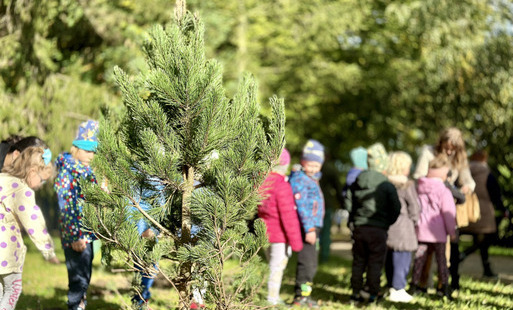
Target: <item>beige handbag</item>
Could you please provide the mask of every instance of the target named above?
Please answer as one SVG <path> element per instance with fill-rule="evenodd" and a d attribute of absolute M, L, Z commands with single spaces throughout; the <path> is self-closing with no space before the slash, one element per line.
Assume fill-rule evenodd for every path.
<path fill-rule="evenodd" d="M 470 194 L 465 194 L 465 203 L 456 205 L 456 216 L 457 226 L 460 228 L 465 227 L 469 225 L 469 223 L 473 223 L 477 222 L 480 218 L 480 206 L 477 194 L 474 193 Z"/>

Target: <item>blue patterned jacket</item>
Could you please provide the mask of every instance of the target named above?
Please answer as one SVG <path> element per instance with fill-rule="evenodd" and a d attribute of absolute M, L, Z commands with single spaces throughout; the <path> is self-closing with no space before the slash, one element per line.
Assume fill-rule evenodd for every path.
<path fill-rule="evenodd" d="M 299 171 L 293 171 L 290 176 L 289 182 L 291 185 L 301 225 L 305 233 L 306 232 L 313 231 L 317 228 L 322 228 L 324 215 L 324 197 L 318 181 L 308 176 L 301 170 Z"/>
<path fill-rule="evenodd" d="M 71 247 L 72 243 L 81 239 L 85 239 L 88 244 L 96 239 L 93 233 L 82 228 L 82 208 L 84 196 L 82 193 L 80 184 L 83 182 L 90 182 L 97 183 L 91 167 L 85 166 L 79 161 L 73 158 L 70 153 L 62 153 L 57 158 L 55 163 L 58 173 L 54 185 L 54 189 L 57 194 L 60 211 L 60 216 L 59 220 L 61 231 L 61 241 L 63 247 Z"/>

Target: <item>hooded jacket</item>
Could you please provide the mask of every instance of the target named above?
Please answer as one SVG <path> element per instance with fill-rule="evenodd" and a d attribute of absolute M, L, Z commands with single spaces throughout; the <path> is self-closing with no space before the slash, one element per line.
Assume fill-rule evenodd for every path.
<path fill-rule="evenodd" d="M 361 172 L 346 194 L 345 205 L 346 209 L 349 213 L 349 223 L 353 223 L 355 227 L 360 226 L 370 226 L 388 229 L 396 220 L 400 214 L 401 206 L 395 186 L 391 183 L 388 180 L 383 174 L 373 170 L 369 170 Z"/>
<path fill-rule="evenodd" d="M 292 188 L 299 218 L 301 224 L 304 232 L 309 232 L 313 231 L 317 228 L 322 228 L 324 216 L 324 197 L 318 181 L 315 179 L 306 175 L 304 171 L 301 170 L 297 171 L 293 171 L 290 176 L 289 182 Z"/>
<path fill-rule="evenodd" d="M 423 177 L 418 180 L 417 191 L 421 207 L 419 221 L 417 227 L 417 236 L 419 242 L 438 243 L 445 243 L 447 240 L 447 235 L 454 236 L 456 227 L 456 220 L 455 216 L 456 210 L 454 200 L 450 191 L 444 184 L 442 180 L 438 178 L 431 178 Z"/>
<path fill-rule="evenodd" d="M 267 234 L 271 243 L 286 243 L 290 245 L 293 251 L 297 252 L 301 251 L 303 245 L 297 212 L 290 184 L 285 179 L 285 177 L 277 173 L 271 172 L 262 185 L 261 189 L 264 199 L 258 209 L 258 216 L 265 222 L 267 229 Z"/>
<path fill-rule="evenodd" d="M 390 226 L 388 231 L 387 246 L 394 251 L 413 251 L 417 249 L 418 244 L 415 229 L 416 223 L 417 225 L 420 209 L 415 184 L 413 181 L 409 180 L 406 176 L 402 175 L 403 176 L 389 176 L 388 178 L 396 188 L 401 205 L 400 215 L 394 224 Z"/>
<path fill-rule="evenodd" d="M 57 194 L 60 211 L 60 217 L 59 221 L 61 230 L 61 239 L 63 247 L 71 247 L 72 243 L 81 239 L 85 239 L 88 244 L 97 238 L 92 233 L 82 229 L 82 217 L 83 215 L 82 208 L 84 196 L 82 195 L 80 184 L 83 182 L 90 182 L 97 183 L 91 167 L 85 166 L 79 161 L 73 158 L 70 153 L 64 153 L 59 155 L 55 162 L 58 173 L 54 185 L 54 189 Z"/>

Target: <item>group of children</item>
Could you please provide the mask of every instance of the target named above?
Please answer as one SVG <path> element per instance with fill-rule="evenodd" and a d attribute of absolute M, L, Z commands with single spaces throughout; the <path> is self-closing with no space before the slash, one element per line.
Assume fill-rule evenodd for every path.
<path fill-rule="evenodd" d="M 373 302 L 383 295 L 380 285 L 381 272 L 385 269 L 389 300 L 396 302 L 412 302 L 413 296 L 406 291 L 408 274 L 414 257 L 412 277 L 410 288 L 414 293 L 425 292 L 432 254 L 436 257 L 438 268 L 438 294 L 450 299 L 449 272 L 446 256 L 447 238 L 457 247 L 457 232 L 455 194 L 455 185 L 459 185 L 461 191 L 469 192 L 475 190 L 468 170 L 464 145 L 460 130 L 449 128 L 442 133 L 435 147 L 426 147 L 423 152 L 431 152 L 420 157 L 416 181 L 409 178 L 413 160 L 407 153 L 399 151 L 388 154 L 382 144 L 376 143 L 366 149 L 361 147 L 352 150 L 350 155 L 355 165 L 348 174 L 344 190 L 345 208 L 349 212 L 348 225 L 352 233 L 353 247 L 353 258 L 351 280 L 352 294 L 350 298 L 352 302 Z M 318 306 L 311 298 L 312 282 L 317 266 L 316 246 L 324 210 L 322 190 L 319 186 L 320 170 L 324 160 L 323 147 L 318 141 L 309 140 L 303 150 L 300 169 L 293 168 L 288 181 L 286 175 L 291 157 L 285 148 L 279 161 L 264 183 L 262 189 L 264 199 L 259 208 L 259 216 L 267 224 L 267 232 L 271 245 L 268 251 L 270 272 L 268 283 L 268 303 L 280 304 L 279 292 L 284 269 L 292 250 L 298 252 L 294 304 L 312 308 Z M 457 285 L 459 279 L 457 272 L 450 277 Z M 457 178 L 461 183 L 455 184 Z"/>
<path fill-rule="evenodd" d="M 367 157 L 368 168 L 361 166 L 348 176 L 349 185 L 345 195 L 345 207 L 349 212 L 348 222 L 352 232 L 353 242 L 353 261 L 351 281 L 353 302 L 374 301 L 381 297 L 380 286 L 381 269 L 385 267 L 389 301 L 411 303 L 414 294 L 426 293 L 432 254 L 436 258 L 438 270 L 437 294 L 451 300 L 453 290 L 459 290 L 458 264 L 461 260 L 458 250 L 458 233 L 455 203 L 465 199 L 463 194 L 471 193 L 476 186 L 471 175 L 461 132 L 455 128 L 449 128 L 441 132 L 436 146 L 424 146 L 414 172 L 415 181 L 408 178 L 412 165 L 412 159 L 407 153 L 398 151 L 388 155 L 381 144 L 373 144 L 364 152 L 361 147 L 351 151 L 351 159 Z M 409 294 L 406 290 L 408 275 L 411 267 L 412 252 L 414 259 Z M 448 239 L 450 243 L 450 269 L 447 260 Z M 365 271 L 367 276 L 365 286 L 362 277 Z"/>
<path fill-rule="evenodd" d="M 428 163 L 418 164 L 417 170 L 424 169 L 416 183 L 408 178 L 413 161 L 406 152 L 394 152 L 388 155 L 383 145 L 377 143 L 366 149 L 360 147 L 350 152 L 355 166 L 348 175 L 348 181 L 344 190 L 345 208 L 349 213 L 348 223 L 353 237 L 353 259 L 351 281 L 352 293 L 351 300 L 355 302 L 374 301 L 380 296 L 381 269 L 385 268 L 390 300 L 398 302 L 410 302 L 413 298 L 406 289 L 413 251 L 414 259 L 411 286 L 413 290 L 422 290 L 424 284 L 422 278 L 423 271 L 430 261 L 430 254 L 434 252 L 437 259 L 440 295 L 450 297 L 449 280 L 446 257 L 447 236 L 453 241 L 457 240 L 455 201 L 447 183 L 449 177 L 459 173 L 463 181 L 467 176 L 465 162 L 459 162 L 461 135 L 454 138 L 454 131 L 449 131 L 434 148 L 426 149 Z M 70 152 L 61 153 L 53 164 L 51 152 L 44 142 L 34 137 L 14 140 L 0 146 L 0 212 L 0 309 L 14 309 L 21 292 L 21 275 L 26 250 L 20 229 L 24 230 L 50 263 L 59 263 L 41 211 L 35 202 L 34 192 L 57 173 L 54 186 L 59 201 L 61 235 L 69 281 L 68 309 L 85 309 L 87 302 L 86 298 L 92 270 L 94 234 L 82 229 L 81 222 L 83 198 L 81 182 L 97 182 L 90 164 L 96 151 L 98 125 L 97 121 L 88 121 L 81 124 Z M 297 252 L 297 260 L 294 305 L 316 308 L 318 304 L 311 299 L 312 285 L 318 263 L 318 237 L 323 225 L 324 209 L 324 197 L 319 185 L 320 171 L 324 162 L 324 146 L 316 140 L 308 140 L 302 151 L 300 167 L 294 167 L 289 177 L 290 153 L 284 148 L 278 161 L 262 186 L 261 191 L 263 199 L 258 209 L 258 216 L 265 222 L 271 246 L 268 250 L 269 267 L 268 302 L 273 305 L 282 304 L 279 293 L 284 270 L 292 251 Z M 133 300 L 142 304 L 149 295 L 145 295 Z M 476 185 L 469 181 L 466 185 L 471 192 Z M 151 283 L 144 288 L 147 294 Z"/>

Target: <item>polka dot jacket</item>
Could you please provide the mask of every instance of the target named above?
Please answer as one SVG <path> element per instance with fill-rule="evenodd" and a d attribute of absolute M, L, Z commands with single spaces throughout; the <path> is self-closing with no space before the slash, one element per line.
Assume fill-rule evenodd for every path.
<path fill-rule="evenodd" d="M 21 232 L 21 227 L 23 227 L 32 241 L 47 260 L 55 256 L 53 241 L 48 232 L 44 218 L 39 206 L 36 205 L 34 191 L 21 179 L 9 175 L 5 173 L 0 173 L 0 274 L 17 273 L 22 272 L 26 251 Z"/>
<path fill-rule="evenodd" d="M 72 243 L 81 239 L 85 239 L 88 244 L 97 238 L 91 232 L 83 229 L 81 222 L 83 214 L 82 207 L 84 196 L 81 191 L 80 183 L 85 182 L 90 182 L 97 183 L 96 179 L 91 168 L 83 165 L 80 161 L 74 159 L 70 153 L 63 153 L 58 156 L 55 163 L 58 171 L 57 179 L 55 179 L 54 188 L 57 194 L 60 211 L 60 216 L 59 220 L 61 232 L 62 247 L 71 247 Z"/>

